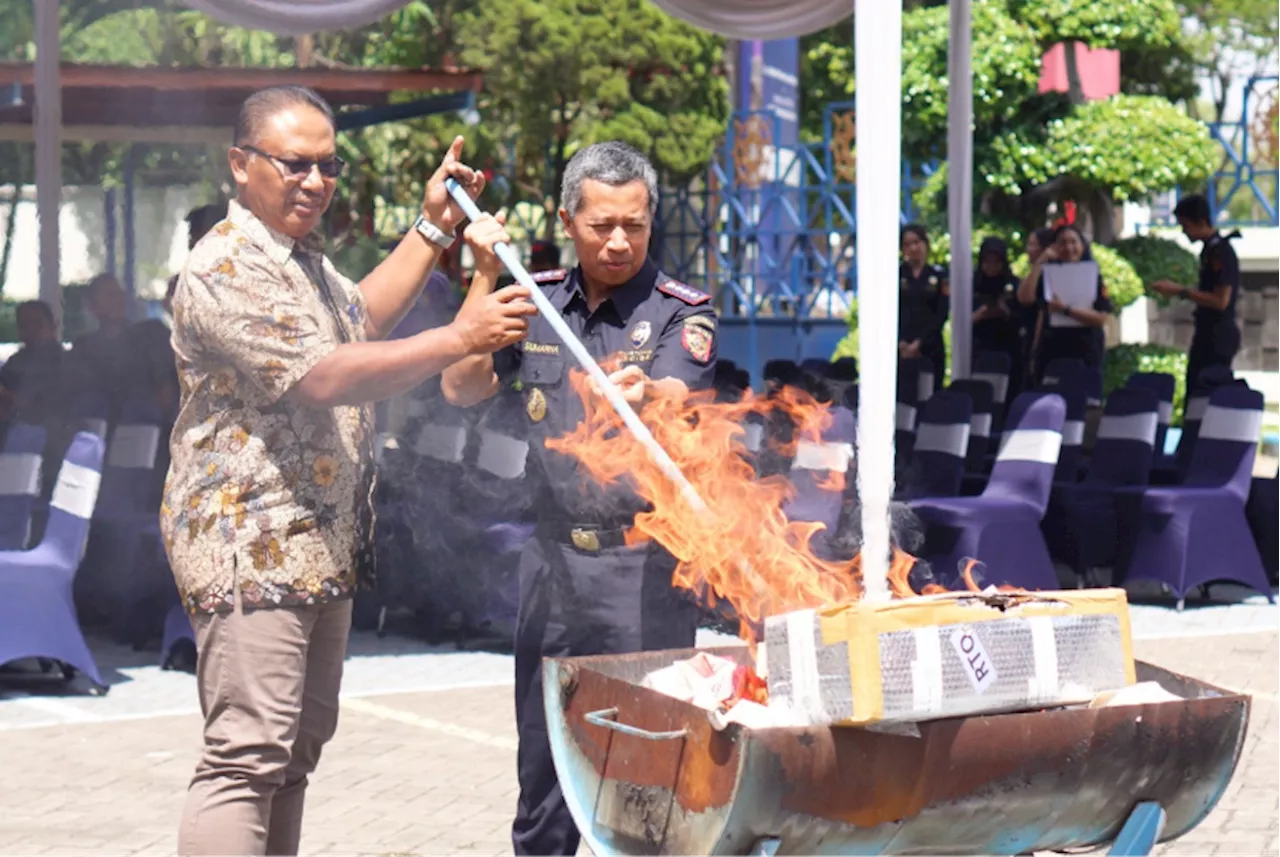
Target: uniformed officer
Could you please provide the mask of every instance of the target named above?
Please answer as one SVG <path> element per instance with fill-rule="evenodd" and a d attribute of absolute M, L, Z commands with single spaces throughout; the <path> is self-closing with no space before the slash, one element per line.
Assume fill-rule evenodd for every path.
<path fill-rule="evenodd" d="M 900 248 L 903 259 L 900 269 L 899 328 L 899 356 L 904 359 L 923 357 L 931 362 L 935 379 L 942 379 L 945 366 L 945 348 L 942 331 L 949 314 L 949 284 L 946 271 L 942 267 L 928 263 L 929 243 L 927 233 L 923 226 L 910 224 L 902 228 L 900 236 Z"/>
<path fill-rule="evenodd" d="M 625 545 L 626 532 L 645 503 L 626 485 L 600 486 L 569 456 L 548 451 L 543 442 L 570 432 L 585 417 L 582 404 L 568 377 L 574 361 L 545 318 L 534 318 L 526 341 L 491 358 L 460 361 L 445 372 L 442 386 L 449 401 L 466 406 L 497 394 L 519 396 L 527 419 L 527 477 L 533 481 L 538 519 L 534 536 L 526 545 L 520 560 L 520 603 L 515 644 L 519 798 L 512 839 L 516 854 L 575 854 L 580 837 L 564 801 L 554 769 L 543 708 L 540 663 L 544 656 L 573 656 L 688 647 L 694 644 L 699 612 L 695 603 L 670 585 L 676 560 L 658 544 Z M 643 155 L 625 144 L 607 141 L 578 151 L 565 170 L 560 217 L 579 259 L 578 267 L 536 275 L 547 297 L 596 359 L 617 358 L 622 366 L 610 376 L 634 406 L 653 394 L 676 395 L 711 386 L 716 356 L 716 318 L 708 295 L 666 277 L 646 256 L 657 199 L 657 175 Z M 497 278 L 498 264 L 490 248 L 505 237 L 499 221 L 486 217 L 467 230 L 478 265 L 472 293 L 487 292 Z"/>
<path fill-rule="evenodd" d="M 1152 284 L 1152 290 L 1166 297 L 1180 297 L 1194 303 L 1194 332 L 1189 355 L 1186 379 L 1187 390 L 1192 390 L 1201 371 L 1210 366 L 1223 366 L 1229 369 L 1241 343 L 1235 310 L 1241 283 L 1238 257 L 1230 242 L 1239 232 L 1223 237 L 1213 225 L 1211 208 L 1206 198 L 1200 195 L 1189 195 L 1179 200 L 1174 212 L 1183 233 L 1189 240 L 1203 242 L 1198 283 L 1195 289 L 1163 279 Z"/>
<path fill-rule="evenodd" d="M 1020 281 L 1010 268 L 1006 241 L 994 236 L 987 236 L 982 242 L 978 256 L 978 263 L 973 276 L 973 308 L 972 319 L 974 351 L 996 351 L 1008 354 L 1011 366 L 1007 398 L 1016 397 L 1022 386 L 1023 348 L 1016 294 Z"/>

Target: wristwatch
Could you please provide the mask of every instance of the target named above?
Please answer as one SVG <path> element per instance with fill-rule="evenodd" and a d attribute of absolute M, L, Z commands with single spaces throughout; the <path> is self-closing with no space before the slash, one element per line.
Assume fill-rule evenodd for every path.
<path fill-rule="evenodd" d="M 1191 291 L 1188 287 L 1183 287 L 1180 292 L 1180 297 L 1186 300 L 1191 300 Z"/>
<path fill-rule="evenodd" d="M 414 223 L 414 229 L 420 233 L 426 240 L 436 245 L 441 249 L 448 249 L 455 242 L 455 234 L 447 233 L 428 220 L 420 213 Z"/>

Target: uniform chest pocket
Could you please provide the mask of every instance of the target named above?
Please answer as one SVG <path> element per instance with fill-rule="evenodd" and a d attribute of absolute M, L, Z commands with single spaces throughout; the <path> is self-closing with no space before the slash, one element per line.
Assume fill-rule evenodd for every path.
<path fill-rule="evenodd" d="M 526 352 L 522 357 L 519 376 L 523 385 L 550 387 L 558 386 L 563 379 L 566 370 L 564 357 L 557 355 L 546 355 Z"/>

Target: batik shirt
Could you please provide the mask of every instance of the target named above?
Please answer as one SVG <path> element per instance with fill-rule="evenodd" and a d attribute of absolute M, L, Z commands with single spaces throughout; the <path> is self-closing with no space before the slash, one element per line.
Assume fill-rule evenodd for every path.
<path fill-rule="evenodd" d="M 181 388 L 181 405 L 171 439 L 171 462 L 161 514 L 162 533 L 182 598 L 193 614 L 232 610 L 237 587 L 245 609 L 313 604 L 349 597 L 367 563 L 356 561 L 367 549 L 372 525 L 372 412 L 368 406 L 306 407 L 285 394 L 321 360 L 343 342 L 365 340 L 366 305 L 357 287 L 335 270 L 313 239 L 297 241 L 272 230 L 234 201 L 227 217 L 193 248 L 174 295 L 173 345 Z"/>

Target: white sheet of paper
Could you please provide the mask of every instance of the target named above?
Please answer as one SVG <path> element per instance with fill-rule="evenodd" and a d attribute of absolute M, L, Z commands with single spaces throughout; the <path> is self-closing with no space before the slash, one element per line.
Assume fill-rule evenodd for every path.
<path fill-rule="evenodd" d="M 1098 295 L 1098 283 L 1099 271 L 1097 263 L 1093 261 L 1047 265 L 1043 268 L 1045 299 L 1050 300 L 1055 297 L 1069 307 L 1091 309 Z M 1050 323 L 1052 327 L 1082 327 L 1082 323 L 1059 313 L 1050 313 Z"/>

